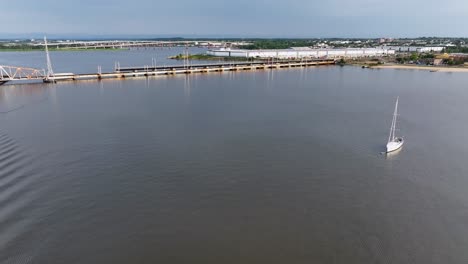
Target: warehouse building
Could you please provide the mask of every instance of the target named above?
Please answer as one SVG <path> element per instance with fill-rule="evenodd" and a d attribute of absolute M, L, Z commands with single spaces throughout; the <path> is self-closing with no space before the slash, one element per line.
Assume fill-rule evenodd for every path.
<path fill-rule="evenodd" d="M 394 50 L 397 52 L 413 52 L 422 53 L 435 52 L 439 52 L 443 51 L 444 47 L 426 47 L 408 46 L 388 46 L 383 48 Z"/>
<path fill-rule="evenodd" d="M 234 57 L 257 58 L 308 58 L 331 58 L 354 57 L 368 57 L 383 56 L 395 54 L 395 50 L 380 48 L 355 48 L 333 49 L 323 49 L 301 48 L 266 50 L 246 50 L 224 48 L 220 49 L 207 51 L 208 55 L 223 57 Z"/>

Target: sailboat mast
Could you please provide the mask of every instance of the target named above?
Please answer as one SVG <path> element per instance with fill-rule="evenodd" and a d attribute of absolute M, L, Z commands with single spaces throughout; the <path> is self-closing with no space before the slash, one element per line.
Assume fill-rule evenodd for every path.
<path fill-rule="evenodd" d="M 393 140 L 395 139 L 396 123 L 398 112 L 398 105 L 399 97 L 397 97 L 395 108 L 394 118 L 393 131 Z"/>
<path fill-rule="evenodd" d="M 394 118 L 392 118 L 392 120 L 390 132 L 389 136 L 388 141 L 389 142 L 393 141 L 393 132 L 394 122 Z"/>
<path fill-rule="evenodd" d="M 396 123 L 397 111 L 398 107 L 398 103 L 399 97 L 397 97 L 396 105 L 395 106 L 395 110 L 393 116 L 391 127 L 390 133 L 389 136 L 388 142 L 394 141 L 395 137 Z"/>

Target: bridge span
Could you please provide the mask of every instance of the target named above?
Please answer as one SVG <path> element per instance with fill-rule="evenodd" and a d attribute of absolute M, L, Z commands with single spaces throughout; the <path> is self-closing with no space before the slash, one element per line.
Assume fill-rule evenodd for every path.
<path fill-rule="evenodd" d="M 320 60 L 284 60 L 272 62 L 249 62 L 227 63 L 182 65 L 164 66 L 150 66 L 117 68 L 112 72 L 102 73 L 102 72 L 82 74 L 66 73 L 56 73 L 48 74 L 43 70 L 28 68 L 5 66 L 0 66 L 0 70 L 2 73 L 0 77 L 0 85 L 9 82 L 15 82 L 27 80 L 37 80 L 38 82 L 53 83 L 61 81 L 68 81 L 114 79 L 154 76 L 165 75 L 188 74 L 216 72 L 235 71 L 260 70 L 303 67 L 326 65 L 332 65 L 336 62 L 331 59 L 322 59 Z"/>
<path fill-rule="evenodd" d="M 11 66 L 0 65 L 0 85 L 10 82 L 15 83 L 21 83 L 24 81 L 33 81 L 49 83 L 54 83 L 60 81 L 69 81 L 90 80 L 94 79 L 99 80 L 103 79 L 118 78 L 144 77 L 162 75 L 188 74 L 199 73 L 234 71 L 257 70 L 274 69 L 298 67 L 304 67 L 335 64 L 335 60 L 331 59 L 313 59 L 265 61 L 253 62 L 222 63 L 210 64 L 191 64 L 184 60 L 184 65 L 164 66 L 150 66 L 121 68 L 119 64 L 113 72 L 102 73 L 99 66 L 97 73 L 82 74 L 66 73 L 54 73 L 47 44 L 47 40 L 44 36 L 45 49 L 47 64 L 47 70 L 43 70 L 25 67 Z"/>
<path fill-rule="evenodd" d="M 42 80 L 46 77 L 45 70 L 24 67 L 12 66 L 0 65 L 0 85 L 4 84 L 8 82 L 12 81 L 37 80 Z"/>

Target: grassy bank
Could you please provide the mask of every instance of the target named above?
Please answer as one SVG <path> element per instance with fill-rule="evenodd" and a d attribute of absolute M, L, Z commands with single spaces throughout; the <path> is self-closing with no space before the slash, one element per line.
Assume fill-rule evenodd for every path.
<path fill-rule="evenodd" d="M 390 64 L 387 64 L 383 65 L 379 65 L 371 67 L 371 68 L 384 69 L 391 69 L 412 70 L 425 70 L 433 72 L 463 72 L 468 73 L 468 67 L 458 66 L 434 66 L 412 65 Z"/>

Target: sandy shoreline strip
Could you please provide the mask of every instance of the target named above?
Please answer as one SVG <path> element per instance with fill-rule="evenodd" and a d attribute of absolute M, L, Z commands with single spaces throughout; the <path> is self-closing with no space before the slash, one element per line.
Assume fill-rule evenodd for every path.
<path fill-rule="evenodd" d="M 408 65 L 404 65 L 391 64 L 387 65 L 383 65 L 373 66 L 370 68 L 385 69 L 392 69 L 413 70 L 423 70 L 439 72 L 467 72 L 468 74 L 468 68 L 454 67 L 448 67 L 432 66 L 428 66 Z"/>

